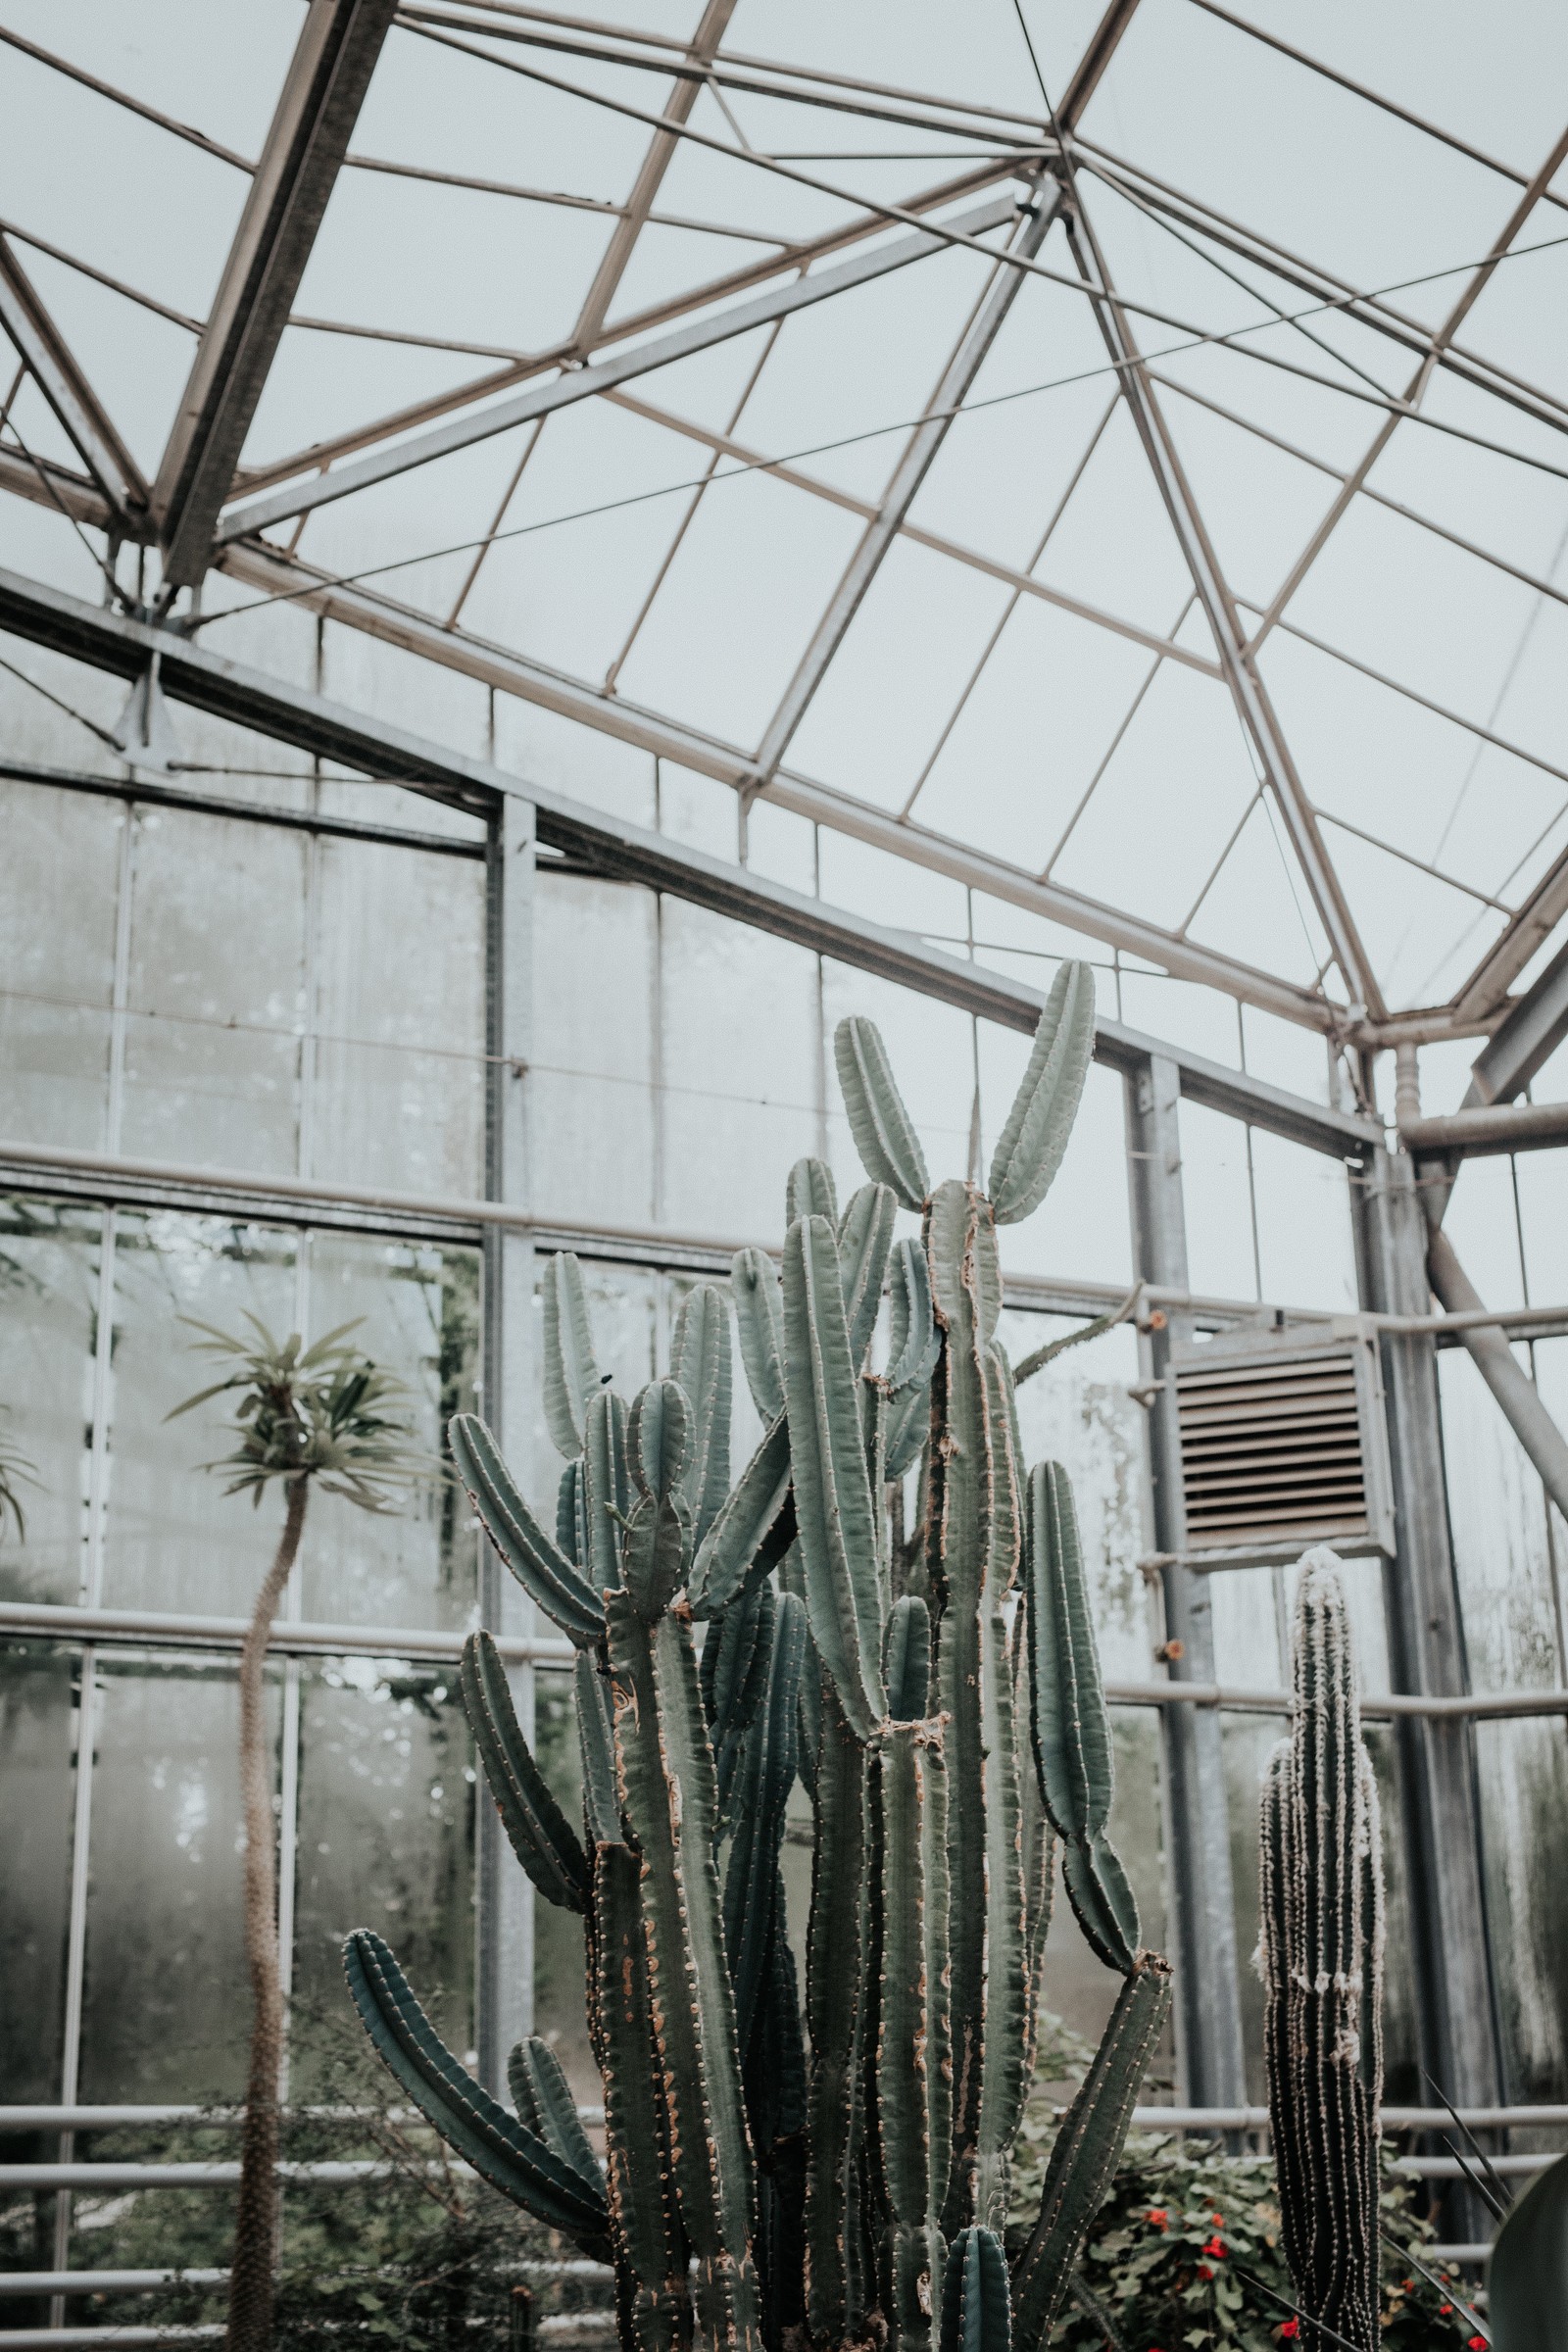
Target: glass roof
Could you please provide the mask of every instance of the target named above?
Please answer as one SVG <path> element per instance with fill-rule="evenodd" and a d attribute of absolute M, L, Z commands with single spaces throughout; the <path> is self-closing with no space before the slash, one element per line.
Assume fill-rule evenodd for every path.
<path fill-rule="evenodd" d="M 848 835 L 965 883 L 1004 910 L 1011 948 L 1089 938 L 1302 1023 L 1366 1038 L 1476 1032 L 1532 971 L 1568 893 L 1568 247 L 1567 17 L 1542 0 L 1409 11 L 1210 0 L 1011 0 L 887 11 L 744 0 L 562 13 L 513 0 L 281 0 L 219 11 L 190 0 L 0 0 L 0 314 L 23 365 L 0 385 L 6 563 L 96 597 L 106 538 L 144 543 L 141 595 L 157 602 L 172 443 L 195 367 L 252 374 L 241 449 L 193 572 L 164 593 L 215 648 L 257 659 L 259 604 L 303 602 L 382 635 L 390 607 L 420 653 Z M 316 209 L 288 181 L 299 56 L 335 26 L 374 67 Z M 219 333 L 254 294 L 224 270 L 264 196 L 306 219 L 281 329 L 237 361 Z M 91 400 L 126 460 L 115 494 L 49 365 Z"/>

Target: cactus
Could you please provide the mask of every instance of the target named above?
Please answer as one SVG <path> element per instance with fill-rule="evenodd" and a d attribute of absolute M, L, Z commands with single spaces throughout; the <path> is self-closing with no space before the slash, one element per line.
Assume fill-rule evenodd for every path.
<path fill-rule="evenodd" d="M 1378 2142 L 1382 2082 L 1381 1987 L 1384 1926 L 1379 1807 L 1372 1766 L 1361 1739 L 1352 1645 L 1337 1557 L 1322 1545 L 1303 1556 L 1297 1598 L 1293 1733 L 1267 1760 L 1261 1799 L 1259 1965 L 1265 1987 L 1265 2051 L 1285 2251 L 1303 2314 L 1363 2352 L 1379 2343 Z"/>
<path fill-rule="evenodd" d="M 540 1893 L 585 1918 L 590 2037 L 605 2082 L 606 2162 L 593 2160 L 542 2044 L 514 2053 L 514 2118 L 462 2076 L 375 1937 L 349 1939 L 349 1983 L 377 2047 L 432 2124 L 518 2203 L 582 2248 L 609 2246 L 627 2352 L 783 2352 L 891 2340 L 903 2352 L 1032 2352 L 1048 2338 L 1169 2005 L 1169 1969 L 1140 1947 L 1136 1906 L 1107 1837 L 1112 1756 L 1069 1488 L 1057 1465 L 1025 1473 L 1001 1315 L 996 1222 L 1038 1206 L 1064 1151 L 1093 1042 L 1088 969 L 1069 965 L 1054 989 L 985 1193 L 972 1183 L 932 1185 L 880 1037 L 867 1020 L 844 1022 L 836 1043 L 846 1109 L 870 1181 L 840 1208 L 830 1171 L 812 1159 L 790 1171 L 782 1263 L 754 1249 L 736 1255 L 728 1293 L 699 1285 L 682 1304 L 665 1378 L 626 1405 L 599 1379 L 580 1270 L 558 1256 L 545 1278 L 546 1420 L 566 1460 L 552 1538 L 526 1503 L 482 1424 L 454 1423 L 453 1456 L 496 1551 L 573 1643 L 585 1797 L 580 1840 L 527 1754 L 490 1637 L 470 1636 L 460 1680 L 479 1757 L 513 1845 Z M 1058 2138 L 1038 2225 L 1010 2278 L 1001 2232 L 1029 2074 L 1056 1840 L 1071 1900 L 1096 1951 L 1126 1980 L 1102 2050 Z M 780 1849 L 797 1776 L 815 1817 L 804 1988 L 787 1934 Z M 730 1306 L 763 1437 L 730 1482 Z M 902 1483 L 919 1460 L 923 1532 L 903 1541 Z M 920 1238 L 894 1239 L 900 1206 L 921 1216 Z"/>

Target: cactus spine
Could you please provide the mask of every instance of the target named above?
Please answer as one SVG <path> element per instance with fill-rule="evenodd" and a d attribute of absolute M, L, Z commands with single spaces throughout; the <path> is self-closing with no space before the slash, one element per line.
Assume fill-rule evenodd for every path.
<path fill-rule="evenodd" d="M 1025 1474 L 1001 1315 L 996 1225 L 1038 1206 L 1064 1151 L 1093 1044 L 1093 982 L 1076 964 L 1054 986 L 989 1183 L 932 1183 L 875 1026 L 842 1023 L 836 1053 L 849 1121 L 870 1180 L 840 1209 L 828 1168 L 807 1159 L 790 1171 L 781 1269 L 759 1250 L 737 1254 L 728 1291 L 695 1289 L 673 1332 L 670 1374 L 626 1405 L 600 1382 L 579 1268 L 562 1255 L 545 1276 L 545 1416 L 566 1463 L 551 1537 L 525 1502 L 481 1423 L 454 1422 L 453 1455 L 492 1544 L 534 1599 L 573 1641 L 584 1793 L 582 1838 L 562 1816 L 523 1742 L 490 1638 L 470 1637 L 460 1682 L 479 1756 L 514 1847 L 540 1893 L 585 1917 L 590 2035 L 605 2084 L 606 2163 L 592 2159 L 547 2049 L 532 2040 L 513 2055 L 515 2118 L 469 2082 L 437 2040 L 385 1947 L 363 1931 L 348 1940 L 349 1983 L 376 2046 L 431 2122 L 515 2201 L 585 2249 L 610 2250 L 626 2352 L 828 2352 L 889 2340 L 906 2352 L 1031 2352 L 1044 2343 L 1119 2154 L 1136 2092 L 1170 2003 L 1166 1963 L 1140 1948 L 1136 1907 L 1107 1837 L 1112 1756 L 1069 1488 L 1057 1465 Z M 1030 2078 L 1054 1841 L 1060 1838 L 1069 1896 L 1096 1951 L 1126 1980 L 1105 2042 L 1057 2142 L 1038 2227 L 1011 2278 L 1003 2246 L 1012 2152 Z M 779 1864 L 787 1802 L 799 1775 L 815 1815 L 803 2018 Z M 731 1486 L 728 1459 L 731 1306 L 763 1439 Z M 921 1532 L 903 1541 L 901 1484 L 923 1454 Z M 900 1205 L 921 1217 L 920 1237 L 894 1241 Z M 886 1360 L 870 1360 L 886 1298 Z"/>
<path fill-rule="evenodd" d="M 1259 1962 L 1265 1987 L 1265 2051 L 1285 2249 L 1302 2311 L 1364 2352 L 1379 2342 L 1378 2137 L 1382 2084 L 1381 1987 L 1384 1926 L 1380 1818 L 1374 1774 L 1361 1738 L 1352 1647 L 1338 1558 L 1322 1545 L 1302 1559 L 1296 1610 L 1293 1731 L 1267 1761 L 1261 1799 Z"/>

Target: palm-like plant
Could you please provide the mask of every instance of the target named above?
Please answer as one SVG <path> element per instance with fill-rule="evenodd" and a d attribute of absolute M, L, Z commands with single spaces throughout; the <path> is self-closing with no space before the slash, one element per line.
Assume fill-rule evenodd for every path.
<path fill-rule="evenodd" d="M 264 1707 L 264 1668 L 272 1623 L 296 1560 L 313 1485 L 376 1514 L 391 1510 L 396 1494 L 435 1467 L 410 1441 L 403 1383 L 348 1342 L 357 1322 L 342 1325 L 306 1349 L 298 1334 L 281 1341 L 248 1313 L 249 1336 L 195 1322 L 198 1348 L 225 1363 L 224 1376 L 176 1405 L 170 1420 L 224 1393 L 235 1393 L 234 1450 L 201 1466 L 229 1476 L 224 1494 L 249 1493 L 256 1507 L 272 1482 L 282 1484 L 285 1521 L 270 1564 L 256 1595 L 240 1655 L 240 1774 L 245 1832 L 245 1936 L 253 1997 L 251 2048 L 226 2341 L 230 2352 L 264 2352 L 271 2334 L 280 2082 L 284 2033 L 276 1914 L 275 1829 Z"/>
<path fill-rule="evenodd" d="M 38 1482 L 31 1462 L 21 1449 L 4 1425 L 0 1422 L 0 1541 L 4 1538 L 7 1520 L 14 1521 L 18 1542 L 25 1540 L 25 1521 L 19 1489 L 24 1484 L 36 1486 Z M 8 1412 L 8 1408 L 0 1407 L 0 1412 Z"/>

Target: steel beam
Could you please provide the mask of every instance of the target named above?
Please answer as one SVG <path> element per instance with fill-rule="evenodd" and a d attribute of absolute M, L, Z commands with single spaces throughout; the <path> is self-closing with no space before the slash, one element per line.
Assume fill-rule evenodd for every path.
<path fill-rule="evenodd" d="M 1568 948 L 1565 944 L 1524 997 L 1515 1002 L 1473 1066 L 1472 1079 L 1462 1107 L 1511 1102 L 1524 1090 L 1568 1034 Z"/>
<path fill-rule="evenodd" d="M 155 483 L 153 501 L 165 549 L 165 579 L 183 585 L 200 581 L 208 568 L 216 524 L 382 47 L 395 14 L 396 0 L 312 0 Z"/>
<path fill-rule="evenodd" d="M 755 782 L 760 786 L 772 778 L 907 514 L 1023 284 L 1021 271 L 1004 268 L 966 327 L 929 402 L 925 416 L 908 439 L 873 517 L 868 523 L 762 737 L 756 756 Z M 1039 191 L 1011 250 L 1026 260 L 1037 255 L 1062 206 L 1062 189 L 1054 181 Z"/>
<path fill-rule="evenodd" d="M 576 321 L 571 340 L 579 355 L 588 352 L 596 341 L 678 145 L 678 126 L 688 122 L 704 82 L 695 74 L 675 78 L 665 103 L 665 116 L 672 128 L 654 133 L 622 214 L 610 239 Z M 735 0 L 708 0 L 686 56 L 689 64 L 700 67 L 711 64 L 734 9 Z"/>
<path fill-rule="evenodd" d="M 7 237 L 0 233 L 0 322 L 118 520 L 144 516 L 150 496 L 145 479 L 20 263 Z"/>
<path fill-rule="evenodd" d="M 1490 1015 L 1505 998 L 1509 987 L 1568 912 L 1568 850 L 1561 853 L 1514 913 L 1504 931 L 1486 954 L 1453 999 L 1454 1011 L 1459 1020 Z"/>
<path fill-rule="evenodd" d="M 1180 2096 L 1195 2104 L 1237 2106 L 1246 2096 L 1236 1928 L 1221 1729 L 1217 1712 L 1196 1707 L 1166 1707 L 1161 1716 L 1169 1850 L 1167 1884 L 1176 1973 Z M 1211 1587 L 1180 1564 L 1187 1547 L 1178 1414 L 1171 1366 L 1173 1348 L 1194 1337 L 1191 1317 L 1169 1309 L 1163 1330 L 1140 1333 L 1141 1378 L 1160 1385 L 1153 1395 L 1149 1430 L 1154 1542 L 1170 1562 L 1161 1569 L 1166 1640 L 1182 1647 L 1170 1670 L 1174 1681 L 1215 1685 Z M 1151 1283 L 1186 1290 L 1188 1279 L 1179 1119 L 1182 1074 L 1162 1050 L 1131 1061 L 1125 1072 L 1126 1140 L 1135 1273 Z"/>
<path fill-rule="evenodd" d="M 1121 303 L 1117 300 L 1092 228 L 1081 211 L 1067 223 L 1069 239 L 1122 389 L 1209 626 L 1246 734 L 1284 823 L 1345 984 L 1357 1008 L 1380 1020 L 1387 1008 L 1278 719 L 1255 663 L 1232 595 L 1219 564 Z"/>
<path fill-rule="evenodd" d="M 1507 1338 L 1494 1326 L 1475 1324 L 1464 1328 L 1461 1340 L 1559 1512 L 1568 1520 L 1568 1443 L 1543 1403 L 1534 1381 L 1517 1360 Z M 1428 1238 L 1427 1264 L 1432 1286 L 1446 1309 L 1457 1315 L 1485 1312 L 1483 1302 L 1464 1272 L 1446 1233 L 1434 1224 Z"/>
<path fill-rule="evenodd" d="M 391 780 L 405 780 L 486 813 L 488 792 L 519 788 L 517 779 L 200 649 L 183 633 L 116 616 L 17 574 L 0 571 L 0 627 L 131 679 L 143 674 L 155 650 L 166 694 Z M 783 770 L 763 797 L 799 815 L 1161 966 L 1325 1034 L 1340 1034 L 1345 1016 L 1324 998 L 963 845 Z M 735 787 L 746 783 L 750 762 L 743 752 L 500 648 L 466 636 L 360 589 L 333 586 L 276 554 L 236 548 L 224 563 L 235 576 L 292 594 L 328 616 Z M 530 786 L 541 812 L 541 840 L 612 870 L 632 858 L 642 880 L 666 871 L 670 889 L 794 938 L 823 921 L 818 903 L 752 881 L 745 872 Z M 977 989 L 997 1001 L 997 977 L 946 956 L 954 972 L 935 993 L 958 990 L 973 1009 Z M 1377 1132 L 1304 1104 L 1324 1137 Z M 821 951 L 864 963 L 865 957 L 824 943 Z"/>
<path fill-rule="evenodd" d="M 228 510 L 218 530 L 219 543 L 226 545 L 417 467 L 789 316 L 946 249 L 938 233 L 916 230 L 913 234 L 858 254 L 827 270 L 792 279 L 746 303 L 721 309 L 589 368 L 571 368 L 541 383 L 347 465 Z M 991 199 L 949 225 L 973 236 L 984 236 L 1017 217 L 1017 199 L 1005 196 Z"/>
<path fill-rule="evenodd" d="M 1472 1737 L 1461 1721 L 1405 1719 L 1398 1731 L 1421 2057 L 1426 2072 L 1457 2105 L 1496 2104 L 1502 2079 L 1490 1956 Z M 1461 1617 L 1448 1524 L 1435 1342 L 1429 1336 L 1385 1334 L 1380 1342 L 1395 1496 L 1396 1552 L 1384 1571 L 1392 1683 L 1401 1692 L 1461 1697 L 1467 1683 Z M 1402 1316 L 1426 1314 L 1429 1304 L 1424 1219 L 1408 1155 L 1375 1154 L 1350 1191 L 1360 1296 L 1367 1310 Z"/>

